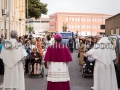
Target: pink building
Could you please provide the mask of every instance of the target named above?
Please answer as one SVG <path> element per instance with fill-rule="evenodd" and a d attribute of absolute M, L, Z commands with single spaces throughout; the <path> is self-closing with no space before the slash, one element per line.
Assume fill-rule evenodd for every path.
<path fill-rule="evenodd" d="M 78 31 L 80 35 L 84 36 L 89 35 L 96 35 L 101 33 L 105 33 L 105 31 L 103 28 L 101 31 L 100 25 L 104 25 L 105 23 L 105 19 L 109 18 L 110 17 L 112 16 L 110 15 L 103 14 L 87 13 L 72 13 L 62 12 L 58 12 L 56 13 L 55 13 L 49 16 L 50 18 L 50 23 L 49 21 L 50 27 L 50 32 L 56 32 L 56 31 L 60 32 L 64 31 L 62 29 L 63 23 L 67 23 L 68 31 L 71 31 L 76 33 L 76 31 Z"/>

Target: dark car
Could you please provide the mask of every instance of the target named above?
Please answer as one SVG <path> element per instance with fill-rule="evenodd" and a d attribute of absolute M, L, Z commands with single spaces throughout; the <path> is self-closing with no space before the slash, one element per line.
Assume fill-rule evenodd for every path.
<path fill-rule="evenodd" d="M 118 83 L 118 87 L 120 88 L 120 36 L 114 35 L 110 36 L 109 37 L 110 41 L 112 42 L 112 40 L 115 40 L 116 43 L 115 48 L 117 56 L 117 58 L 115 62 L 115 67 L 117 79 Z"/>

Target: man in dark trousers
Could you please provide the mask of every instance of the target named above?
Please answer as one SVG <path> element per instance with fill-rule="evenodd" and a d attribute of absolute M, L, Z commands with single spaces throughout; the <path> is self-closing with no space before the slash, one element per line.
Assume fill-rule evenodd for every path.
<path fill-rule="evenodd" d="M 71 36 L 68 42 L 68 47 L 71 53 L 73 53 L 73 48 L 74 42 Z"/>
<path fill-rule="evenodd" d="M 0 75 L 3 76 L 4 72 L 4 66 L 3 61 L 0 57 Z M 0 37 L 0 54 L 1 52 L 3 47 L 2 40 Z"/>

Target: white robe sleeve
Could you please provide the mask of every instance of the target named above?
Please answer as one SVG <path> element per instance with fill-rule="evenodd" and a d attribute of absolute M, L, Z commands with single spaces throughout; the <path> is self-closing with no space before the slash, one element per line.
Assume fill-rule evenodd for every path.
<path fill-rule="evenodd" d="M 24 47 L 22 46 L 20 47 L 21 51 L 21 59 L 22 59 L 27 56 L 27 53 Z"/>
<path fill-rule="evenodd" d="M 95 49 L 91 49 L 87 52 L 86 53 L 87 56 L 91 56 L 95 54 Z"/>

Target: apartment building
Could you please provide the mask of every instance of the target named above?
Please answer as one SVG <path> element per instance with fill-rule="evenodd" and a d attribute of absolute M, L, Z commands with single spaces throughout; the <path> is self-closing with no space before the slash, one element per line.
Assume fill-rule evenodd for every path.
<path fill-rule="evenodd" d="M 105 19 L 109 18 L 111 15 L 104 14 L 88 13 L 72 13 L 62 12 L 58 12 L 56 13 L 55 13 L 49 16 L 50 18 L 50 32 L 57 32 L 55 31 L 61 32 L 62 30 L 63 23 L 67 23 L 68 31 L 70 31 L 74 32 L 78 31 L 80 35 L 84 36 L 89 35 L 94 35 L 92 36 L 99 34 L 103 34 L 105 33 L 105 29 L 101 29 L 100 27 L 101 25 L 105 25 Z"/>
<path fill-rule="evenodd" d="M 0 0 L 0 34 L 2 34 L 7 38 L 9 38 L 9 32 L 12 30 L 17 30 L 19 36 L 20 35 L 24 35 L 25 33 L 25 0 Z"/>

